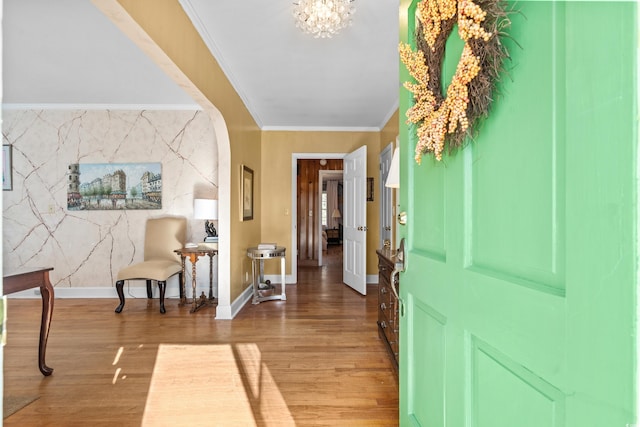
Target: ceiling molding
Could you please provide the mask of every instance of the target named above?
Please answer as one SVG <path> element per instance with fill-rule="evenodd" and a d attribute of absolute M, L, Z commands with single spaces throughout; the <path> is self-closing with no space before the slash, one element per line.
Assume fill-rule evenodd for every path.
<path fill-rule="evenodd" d="M 131 111 L 148 110 L 187 111 L 199 111 L 203 109 L 197 105 L 173 104 L 85 104 L 19 104 L 10 103 L 1 105 L 3 110 L 133 110 Z"/>

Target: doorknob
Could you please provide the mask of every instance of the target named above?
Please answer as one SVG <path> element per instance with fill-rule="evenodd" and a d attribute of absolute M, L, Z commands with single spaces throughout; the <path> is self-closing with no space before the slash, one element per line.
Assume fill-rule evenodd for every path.
<path fill-rule="evenodd" d="M 405 271 L 405 252 L 404 248 L 405 240 L 403 237 L 400 242 L 400 245 L 397 250 L 396 253 L 394 269 L 390 275 L 390 280 L 391 288 L 395 296 L 399 303 L 399 312 L 401 317 L 404 317 L 404 301 L 400 297 L 398 291 L 396 287 L 396 278 L 400 273 Z"/>
<path fill-rule="evenodd" d="M 397 220 L 400 225 L 406 225 L 407 218 L 407 214 L 404 210 L 403 212 L 400 212 L 397 216 Z"/>

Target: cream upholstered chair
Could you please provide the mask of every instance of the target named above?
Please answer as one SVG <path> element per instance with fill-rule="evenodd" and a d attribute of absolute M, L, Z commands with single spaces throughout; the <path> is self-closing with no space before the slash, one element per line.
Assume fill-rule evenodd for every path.
<path fill-rule="evenodd" d="M 186 218 L 180 217 L 161 217 L 147 220 L 145 233 L 144 256 L 144 261 L 121 269 L 117 274 L 116 289 L 121 303 L 114 311 L 120 314 L 125 304 L 123 288 L 125 280 L 147 280 L 147 297 L 152 299 L 151 280 L 157 281 L 160 293 L 160 312 L 165 314 L 164 297 L 167 278 L 179 273 L 179 282 L 182 283 L 182 268 L 180 256 L 173 251 L 182 248 L 185 242 L 186 228 Z M 180 286 L 180 297 L 182 297 L 182 286 Z"/>

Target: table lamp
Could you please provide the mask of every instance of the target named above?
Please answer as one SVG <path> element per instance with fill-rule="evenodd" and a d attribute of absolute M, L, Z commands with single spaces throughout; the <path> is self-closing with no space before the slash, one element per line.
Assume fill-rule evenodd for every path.
<path fill-rule="evenodd" d="M 206 235 L 204 241 L 207 242 L 217 242 L 217 232 L 212 221 L 218 219 L 218 201 L 210 199 L 194 199 L 194 219 L 205 219 L 205 227 Z"/>
<path fill-rule="evenodd" d="M 340 209 L 334 208 L 333 212 L 332 213 L 331 218 L 335 221 L 333 222 L 338 222 L 338 226 L 339 224 L 339 218 L 341 218 L 341 214 L 339 210 Z"/>
<path fill-rule="evenodd" d="M 385 187 L 390 188 L 399 188 L 400 182 L 399 159 L 399 149 L 397 146 L 394 151 L 387 178 L 385 183 Z"/>

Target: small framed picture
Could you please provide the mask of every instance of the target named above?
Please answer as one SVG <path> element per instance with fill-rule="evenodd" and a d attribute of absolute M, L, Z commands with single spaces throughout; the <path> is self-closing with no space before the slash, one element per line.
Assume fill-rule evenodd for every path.
<path fill-rule="evenodd" d="M 241 201 L 242 221 L 253 220 L 254 200 L 253 196 L 254 178 L 253 170 L 242 164 L 241 169 Z"/>
<path fill-rule="evenodd" d="M 3 145 L 2 159 L 3 161 L 3 190 L 8 191 L 13 189 L 12 180 L 12 145 Z"/>
<path fill-rule="evenodd" d="M 374 201 L 374 178 L 372 177 L 368 177 L 367 180 L 367 201 Z"/>

